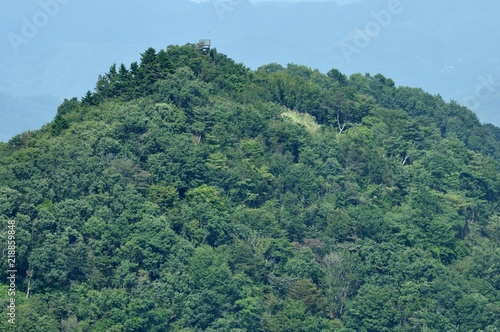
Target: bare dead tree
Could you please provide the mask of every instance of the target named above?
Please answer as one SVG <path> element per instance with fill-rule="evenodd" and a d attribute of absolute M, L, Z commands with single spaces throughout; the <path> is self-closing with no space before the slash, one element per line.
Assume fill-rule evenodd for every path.
<path fill-rule="evenodd" d="M 34 270 L 32 269 L 28 269 L 26 272 L 26 274 L 28 278 L 28 282 L 27 289 L 26 298 L 29 298 L 29 296 L 31 288 L 31 280 L 33 276 L 34 272 Z"/>

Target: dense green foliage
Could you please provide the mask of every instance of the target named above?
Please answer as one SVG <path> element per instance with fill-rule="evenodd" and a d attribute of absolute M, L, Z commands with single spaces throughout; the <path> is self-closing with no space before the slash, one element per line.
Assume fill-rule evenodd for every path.
<path fill-rule="evenodd" d="M 500 128 L 481 124 L 470 110 L 414 88 L 396 87 L 393 81 L 379 74 L 346 76 L 334 69 L 326 75 L 303 66 L 270 64 L 253 71 L 213 50 L 208 55 L 190 45 L 143 52 L 140 63 L 112 67 L 83 99 L 65 100 L 52 123 L 35 132 L 25 132 L 0 146 L 0 214 L 3 257 L 0 266 L 7 271 L 6 246 L 7 220 L 16 220 L 18 282 L 16 331 L 499 331 L 500 322 Z M 3 311 L 0 330 L 12 328 L 6 321 L 7 280 L 3 278 L 0 290 Z"/>

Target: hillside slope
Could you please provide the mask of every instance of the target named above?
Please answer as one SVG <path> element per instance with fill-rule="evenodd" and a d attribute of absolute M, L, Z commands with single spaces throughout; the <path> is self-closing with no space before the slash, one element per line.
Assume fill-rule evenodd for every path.
<path fill-rule="evenodd" d="M 481 124 L 470 110 L 414 88 L 396 87 L 392 80 L 379 74 L 346 76 L 333 68 L 327 75 L 303 66 L 269 64 L 252 71 L 213 49 L 208 55 L 192 45 L 172 46 L 158 52 L 151 48 L 142 53 L 140 63 L 112 67 L 84 98 L 63 101 L 54 120 L 39 130 L 18 135 L 0 147 L 0 211 L 2 246 L 1 269 L 8 270 L 8 221 L 15 222 L 16 260 L 16 326 L 2 318 L 0 328 L 22 331 L 496 331 L 500 323 L 500 210 L 500 128 Z M 2 308 L 9 302 L 7 278 L 0 285 Z"/>

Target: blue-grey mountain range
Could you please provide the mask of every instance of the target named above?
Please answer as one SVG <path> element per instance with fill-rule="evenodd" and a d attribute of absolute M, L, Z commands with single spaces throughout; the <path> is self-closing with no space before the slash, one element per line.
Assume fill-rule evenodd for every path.
<path fill-rule="evenodd" d="M 128 65 L 139 60 L 139 54 L 151 46 L 159 50 L 171 44 L 184 44 L 208 37 L 217 50 L 253 69 L 271 62 L 300 64 L 326 72 L 334 67 L 347 74 L 360 73 L 381 74 L 392 79 L 399 85 L 418 87 L 433 94 L 439 94 L 446 100 L 454 99 L 475 111 L 481 121 L 500 125 L 500 50 L 497 33 L 500 29 L 500 6 L 497 0 L 454 1 L 379 0 L 361 1 L 302 2 L 227 0 L 214 0 L 197 3 L 186 0 L 130 0 L 88 1 L 66 0 L 3 1 L 0 17 L 0 140 L 5 141 L 22 131 L 36 129 L 53 118 L 60 102 L 65 98 L 80 97 L 94 88 L 98 75 L 106 72 L 113 63 Z"/>

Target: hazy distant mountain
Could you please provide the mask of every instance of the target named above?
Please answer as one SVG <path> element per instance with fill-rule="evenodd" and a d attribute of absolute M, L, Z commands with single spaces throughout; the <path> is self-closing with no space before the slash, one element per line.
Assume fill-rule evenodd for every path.
<path fill-rule="evenodd" d="M 4 93 L 0 93 L 0 139 L 7 139 L 24 131 L 38 128 L 42 125 L 52 121 L 54 112 L 62 100 L 48 96 L 18 97 L 13 97 Z"/>
<path fill-rule="evenodd" d="M 399 6 L 390 9 L 388 1 L 335 2 L 252 2 L 239 0 L 196 3 L 185 0 L 140 2 L 136 0 L 96 2 L 57 1 L 61 2 L 53 11 L 30 38 L 25 38 L 26 25 L 40 19 L 48 10 L 33 2 L 13 5 L 3 9 L 0 34 L 7 37 L 0 40 L 0 91 L 19 98 L 22 110 L 27 108 L 22 99 L 42 95 L 52 100 L 83 96 L 87 90 L 92 90 L 98 74 L 106 71 L 112 62 L 129 64 L 138 60 L 137 54 L 149 46 L 159 49 L 169 44 L 183 44 L 203 38 L 210 38 L 217 49 L 253 68 L 270 62 L 287 63 L 302 63 L 325 72 L 334 67 L 348 74 L 359 72 L 381 73 L 394 79 L 397 84 L 421 87 L 432 93 L 440 93 L 446 100 L 454 99 L 475 110 L 482 121 L 500 125 L 496 112 L 500 103 L 500 46 L 491 35 L 500 30 L 500 21 L 496 20 L 500 11 L 500 7 L 493 1 L 442 1 L 433 3 L 401 0 Z M 13 34 L 25 39 L 16 52 L 11 38 Z M 1 107 L 0 112 L 3 126 L 11 126 L 4 123 L 8 109 Z M 9 135 L 1 131 L 0 140 L 8 139 Z M 36 105 L 38 113 L 49 105 Z M 51 108 L 50 117 L 55 115 L 55 108 Z"/>

